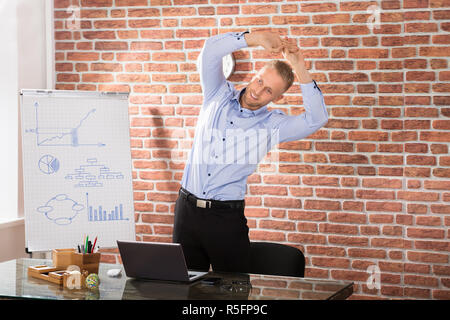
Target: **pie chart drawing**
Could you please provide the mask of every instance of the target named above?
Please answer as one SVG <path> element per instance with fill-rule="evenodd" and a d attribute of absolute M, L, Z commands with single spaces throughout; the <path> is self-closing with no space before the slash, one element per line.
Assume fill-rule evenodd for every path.
<path fill-rule="evenodd" d="M 38 166 L 41 172 L 42 172 L 49 175 L 54 173 L 58 171 L 60 166 L 60 163 L 58 159 L 51 155 L 47 155 L 49 154 L 43 156 L 39 159 Z"/>

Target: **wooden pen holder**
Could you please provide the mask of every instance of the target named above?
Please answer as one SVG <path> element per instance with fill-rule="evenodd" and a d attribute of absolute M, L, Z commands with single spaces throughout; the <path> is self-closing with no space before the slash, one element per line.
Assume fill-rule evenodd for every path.
<path fill-rule="evenodd" d="M 74 265 L 78 266 L 80 268 L 80 272 L 86 270 L 90 273 L 98 273 L 99 266 L 101 255 L 101 253 L 79 253 L 74 249 L 54 249 L 52 252 L 53 266 L 59 270 L 63 270 L 68 268 L 69 266 Z"/>
<path fill-rule="evenodd" d="M 83 254 L 75 252 L 73 252 L 72 255 L 72 263 L 73 265 L 77 265 L 82 273 L 84 270 L 88 270 L 88 274 L 94 273 L 98 274 L 100 260 L 101 254 L 99 253 L 87 253 Z"/>

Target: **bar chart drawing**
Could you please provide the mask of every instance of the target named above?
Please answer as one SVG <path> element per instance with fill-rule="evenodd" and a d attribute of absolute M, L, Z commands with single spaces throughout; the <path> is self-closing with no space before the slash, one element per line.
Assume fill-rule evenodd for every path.
<path fill-rule="evenodd" d="M 96 109 L 94 108 L 89 111 L 79 120 L 78 124 L 74 127 L 60 127 L 56 126 L 46 127 L 41 127 L 39 119 L 39 110 L 40 106 L 38 102 L 35 102 L 34 106 L 35 110 L 35 120 L 36 128 L 28 129 L 24 132 L 36 134 L 36 142 L 37 146 L 69 146 L 73 147 L 84 146 L 93 146 L 102 147 L 106 144 L 99 142 L 95 143 L 84 143 L 79 141 L 79 131 L 83 124 L 90 116 L 96 112 Z"/>
<path fill-rule="evenodd" d="M 89 195 L 90 194 L 86 193 L 86 204 L 88 220 L 90 222 L 113 221 L 127 221 L 130 219 L 124 217 L 124 213 L 123 204 L 115 205 L 113 210 L 107 211 L 101 204 L 96 207 L 89 205 Z"/>

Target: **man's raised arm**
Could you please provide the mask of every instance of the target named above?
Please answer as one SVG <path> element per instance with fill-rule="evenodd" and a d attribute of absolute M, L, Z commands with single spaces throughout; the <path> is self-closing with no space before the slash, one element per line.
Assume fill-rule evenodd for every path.
<path fill-rule="evenodd" d="M 294 44 L 292 44 L 286 39 L 282 41 L 284 44 L 283 55 L 291 65 L 299 80 L 300 84 L 305 112 L 297 116 L 285 116 L 283 120 L 278 124 L 279 132 L 279 142 L 292 141 L 302 139 L 313 133 L 328 123 L 328 115 L 323 95 L 318 85 L 312 78 L 307 69 L 301 50 Z"/>
<path fill-rule="evenodd" d="M 226 80 L 223 74 L 223 69 L 222 58 L 228 54 L 248 46 L 245 39 L 243 32 L 237 33 L 228 32 L 230 33 L 220 34 L 207 39 L 198 58 L 198 68 L 200 75 L 200 80 L 204 97 L 204 101 L 208 100 L 215 95 L 220 88 L 224 85 Z"/>

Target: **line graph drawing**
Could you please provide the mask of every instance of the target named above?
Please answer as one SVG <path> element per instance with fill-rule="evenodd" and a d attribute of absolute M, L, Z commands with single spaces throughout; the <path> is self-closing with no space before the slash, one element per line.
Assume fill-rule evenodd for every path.
<path fill-rule="evenodd" d="M 39 207 L 36 209 L 39 213 L 43 213 L 46 218 L 58 225 L 66 225 L 71 224 L 74 218 L 84 209 L 84 205 L 81 204 L 72 199 L 66 194 L 58 194 L 47 201 L 44 205 Z"/>
<path fill-rule="evenodd" d="M 79 131 L 85 121 L 95 113 L 96 109 L 94 108 L 89 111 L 79 120 L 78 124 L 74 127 L 40 127 L 39 114 L 40 104 L 37 102 L 34 103 L 35 113 L 35 119 L 36 127 L 31 129 L 26 129 L 25 132 L 30 133 L 36 134 L 36 142 L 37 146 L 68 146 L 72 147 L 85 146 L 93 146 L 102 147 L 106 145 L 101 142 L 92 143 L 82 142 L 79 141 Z"/>
<path fill-rule="evenodd" d="M 89 196 L 86 192 L 86 203 L 88 222 L 111 221 L 128 221 L 130 218 L 123 218 L 123 204 L 115 205 L 114 209 L 109 212 L 106 211 L 102 205 L 100 205 L 96 208 L 89 204 Z"/>
<path fill-rule="evenodd" d="M 39 159 L 38 164 L 39 170 L 44 173 L 49 175 L 55 173 L 59 170 L 60 164 L 59 160 L 55 157 L 51 155 L 47 154 L 46 154 Z"/>
<path fill-rule="evenodd" d="M 120 179 L 124 179 L 124 175 L 120 172 L 115 172 L 105 165 L 98 163 L 98 158 L 87 158 L 87 164 L 82 164 L 77 170 L 76 168 L 74 173 L 70 173 L 65 176 L 65 180 L 73 180 L 78 182 L 75 187 L 103 187 L 103 181 Z"/>

